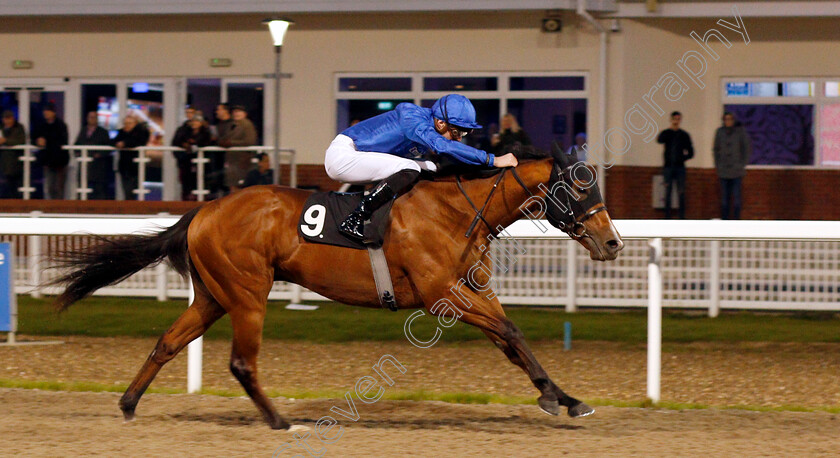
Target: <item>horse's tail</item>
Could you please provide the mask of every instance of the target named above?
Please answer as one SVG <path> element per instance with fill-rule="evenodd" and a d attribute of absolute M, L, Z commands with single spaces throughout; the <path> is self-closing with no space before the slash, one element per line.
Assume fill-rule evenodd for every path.
<path fill-rule="evenodd" d="M 55 306 L 60 311 L 64 311 L 75 302 L 88 296 L 100 288 L 118 283 L 149 265 L 158 263 L 167 258 L 170 265 L 183 277 L 189 273 L 189 257 L 187 249 L 187 229 L 201 207 L 197 207 L 187 213 L 174 225 L 163 231 L 147 234 L 129 235 L 113 239 L 96 236 L 98 243 L 85 249 L 64 251 L 53 256 L 54 268 L 71 270 L 58 278 L 48 282 L 44 286 L 64 286 L 64 291 L 55 299 Z"/>

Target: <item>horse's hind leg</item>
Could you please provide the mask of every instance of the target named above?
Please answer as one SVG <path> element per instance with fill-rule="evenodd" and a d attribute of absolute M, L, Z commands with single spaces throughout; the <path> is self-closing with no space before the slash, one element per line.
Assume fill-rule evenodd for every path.
<path fill-rule="evenodd" d="M 507 318 L 497 298 L 489 299 L 463 287 L 460 291 L 466 299 L 470 301 L 473 307 L 460 309 L 464 314 L 459 320 L 479 328 L 500 348 L 513 364 L 517 365 L 525 371 L 534 385 L 541 393 L 538 402 L 541 409 L 545 412 L 552 415 L 558 415 L 560 411 L 560 405 L 566 406 L 570 417 L 586 416 L 594 412 L 592 408 L 580 401 L 565 394 L 551 379 L 536 359 L 525 341 L 524 336 L 520 329 Z"/>
<path fill-rule="evenodd" d="M 264 306 L 260 309 L 243 309 L 231 310 L 231 315 L 233 331 L 233 341 L 230 365 L 230 369 L 262 414 L 265 420 L 272 429 L 289 429 L 290 425 L 277 411 L 258 383 L 257 374 L 257 359 L 261 343 L 265 310 Z"/>
<path fill-rule="evenodd" d="M 173 324 L 162 336 L 142 367 L 120 400 L 119 404 L 126 420 L 133 420 L 135 408 L 140 398 L 164 364 L 176 356 L 189 342 L 202 335 L 216 321 L 225 314 L 224 309 L 204 290 L 197 285 L 195 298 L 192 304 Z"/>

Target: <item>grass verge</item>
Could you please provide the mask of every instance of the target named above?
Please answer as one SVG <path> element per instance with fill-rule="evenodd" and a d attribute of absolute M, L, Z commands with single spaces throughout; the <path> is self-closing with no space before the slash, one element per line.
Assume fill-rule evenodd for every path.
<path fill-rule="evenodd" d="M 185 301 L 159 302 L 153 299 L 98 297 L 88 298 L 75 305 L 61 315 L 52 310 L 49 298 L 41 299 L 19 296 L 19 333 L 27 335 L 54 336 L 78 335 L 106 337 L 117 336 L 140 337 L 159 337 L 185 309 Z M 840 342 L 840 313 L 765 314 L 747 313 L 725 313 L 713 319 L 697 312 L 666 311 L 663 317 L 663 342 Z M 320 303 L 317 311 L 292 311 L 284 309 L 285 302 L 270 302 L 263 331 L 265 338 L 322 343 L 358 341 L 405 341 L 404 323 L 412 311 L 389 312 L 378 309 L 355 308 L 333 303 Z M 565 321 L 572 322 L 573 340 L 595 340 L 640 344 L 646 342 L 646 310 L 582 312 L 570 314 L 557 310 L 510 307 L 506 311 L 509 318 L 520 327 L 529 341 L 561 340 Z M 486 341 L 486 337 L 475 328 L 459 323 L 450 328 L 442 328 L 441 342 Z M 435 334 L 438 322 L 428 315 L 416 319 L 412 324 L 412 334 L 421 339 L 427 339 Z M 207 332 L 206 337 L 212 339 L 231 339 L 230 320 L 226 315 Z"/>

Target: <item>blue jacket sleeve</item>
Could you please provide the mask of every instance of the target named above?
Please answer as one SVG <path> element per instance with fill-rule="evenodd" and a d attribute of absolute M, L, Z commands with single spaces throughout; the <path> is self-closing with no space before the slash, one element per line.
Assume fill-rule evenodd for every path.
<path fill-rule="evenodd" d="M 435 131 L 433 124 L 429 123 L 426 114 L 419 107 L 405 106 L 407 107 L 398 106 L 400 113 L 400 122 L 404 135 L 410 140 L 424 145 L 435 152 L 450 156 L 461 162 L 474 165 L 494 166 L 494 155 L 456 141 L 448 140 Z"/>

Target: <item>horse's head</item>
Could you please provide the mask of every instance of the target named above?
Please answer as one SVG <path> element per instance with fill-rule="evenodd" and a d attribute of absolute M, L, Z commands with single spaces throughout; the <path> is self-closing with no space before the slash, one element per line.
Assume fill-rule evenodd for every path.
<path fill-rule="evenodd" d="M 555 150 L 552 154 L 554 161 L 549 181 L 546 185 L 549 191 L 546 200 L 546 216 L 550 224 L 562 230 L 582 245 L 589 251 L 591 259 L 604 261 L 615 259 L 624 246 L 620 236 L 614 226 L 608 213 L 599 189 L 594 169 L 573 156 Z"/>

